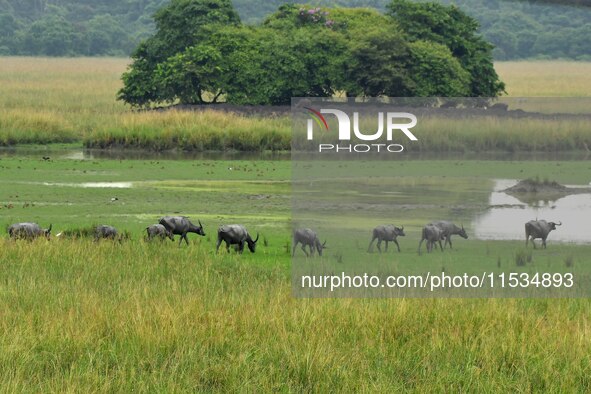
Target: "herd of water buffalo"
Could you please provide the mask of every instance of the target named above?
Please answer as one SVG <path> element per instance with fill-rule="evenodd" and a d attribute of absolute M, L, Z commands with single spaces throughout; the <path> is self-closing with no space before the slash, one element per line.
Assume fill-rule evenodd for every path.
<path fill-rule="evenodd" d="M 422 230 L 417 253 L 421 254 L 421 246 L 426 240 L 426 249 L 429 254 L 438 243 L 441 251 L 449 244 L 450 250 L 452 247 L 452 243 L 451 239 L 452 235 L 458 235 L 465 239 L 469 238 L 463 226 L 460 227 L 449 221 L 435 221 L 424 226 Z M 312 256 L 316 250 L 322 256 L 322 250 L 326 248 L 326 241 L 322 244 L 316 233 L 310 229 L 299 229 L 294 231 L 292 251 L 292 257 L 295 253 L 296 247 L 300 244 L 303 252 L 308 256 Z M 389 242 L 393 242 L 397 247 L 399 253 L 400 247 L 397 238 L 400 236 L 405 236 L 404 227 L 397 227 L 393 225 L 381 225 L 374 228 L 372 233 L 372 237 L 368 248 L 368 252 L 372 252 L 374 243 L 377 239 L 377 247 L 380 253 L 382 252 L 381 245 L 385 241 L 385 250 L 387 253 Z M 537 248 L 534 239 L 542 239 L 542 247 L 546 248 L 546 240 L 550 232 L 563 223 L 548 222 L 544 220 L 533 220 L 525 223 L 526 247 L 531 239 L 533 247 Z M 306 249 L 307 245 L 309 248 L 309 253 Z"/>
<path fill-rule="evenodd" d="M 180 216 L 165 216 L 160 219 L 158 224 L 151 225 L 146 228 L 146 239 L 151 240 L 157 238 L 162 239 L 169 238 L 174 241 L 174 235 L 180 235 L 179 246 L 184 239 L 188 246 L 187 233 L 195 233 L 201 236 L 205 236 L 204 228 L 199 220 L 199 225 L 193 224 L 188 217 Z M 236 245 L 239 252 L 242 252 L 246 243 L 251 252 L 255 253 L 259 235 L 253 240 L 245 227 L 241 225 L 234 224 L 220 226 L 218 230 L 218 237 L 216 249 L 217 251 L 223 241 L 229 251 L 230 245 Z M 33 239 L 42 236 L 49 238 L 51 234 L 52 224 L 46 229 L 41 228 L 38 223 L 17 223 L 8 227 L 8 233 L 11 238 L 16 239 Z M 98 241 L 101 239 L 122 240 L 121 235 L 115 227 L 107 225 L 99 225 L 94 228 L 94 240 Z M 63 233 L 59 233 L 58 238 Z"/>
<path fill-rule="evenodd" d="M 148 240 L 169 238 L 174 241 L 174 235 L 180 235 L 179 247 L 184 239 L 188 246 L 187 234 L 191 232 L 205 237 L 203 225 L 198 221 L 199 225 L 195 225 L 186 216 L 165 216 L 160 219 L 158 224 L 151 225 L 146 228 L 146 236 Z M 421 246 L 426 240 L 426 249 L 429 254 L 438 243 L 441 251 L 448 245 L 452 248 L 451 236 L 458 235 L 465 239 L 469 238 L 462 224 L 461 228 L 450 221 L 435 221 L 423 227 L 417 253 L 421 254 Z M 228 252 L 231 245 L 235 246 L 238 252 L 243 253 L 245 243 L 253 254 L 259 239 L 259 234 L 253 239 L 243 225 L 234 224 L 232 225 L 223 225 L 218 228 L 216 252 L 224 241 Z M 327 244 L 321 242 L 316 232 L 308 228 L 303 228 L 293 231 L 292 256 L 294 255 L 298 244 L 306 256 L 313 256 L 316 250 L 320 257 Z M 377 248 L 381 254 L 381 244 L 385 241 L 385 249 L 387 253 L 389 242 L 393 242 L 400 253 L 400 248 L 397 238 L 401 236 L 405 236 L 404 227 L 397 227 L 393 225 L 380 225 L 373 229 L 371 240 L 367 252 L 372 252 L 374 243 L 377 239 Z M 32 239 L 42 236 L 49 238 L 51 234 L 52 224 L 46 229 L 41 228 L 37 223 L 28 222 L 14 224 L 8 227 L 8 233 L 11 239 Z M 546 240 L 550 232 L 563 223 L 548 222 L 544 220 L 531 220 L 525 224 L 526 247 L 530 239 L 535 249 L 534 239 L 542 239 L 542 247 L 546 248 Z M 102 239 L 121 240 L 121 236 L 115 227 L 105 225 L 99 225 L 94 228 L 94 238 L 96 242 Z"/>

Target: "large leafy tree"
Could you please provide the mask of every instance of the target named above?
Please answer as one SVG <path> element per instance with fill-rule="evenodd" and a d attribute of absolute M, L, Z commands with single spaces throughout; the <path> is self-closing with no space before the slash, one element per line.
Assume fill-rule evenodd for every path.
<path fill-rule="evenodd" d="M 504 91 L 504 85 L 500 80 L 494 69 L 492 54 L 493 46 L 484 40 L 478 33 L 478 22 L 453 5 L 447 6 L 433 2 L 421 3 L 416 3 L 409 0 L 393 0 L 388 7 L 389 13 L 398 23 L 406 33 L 411 41 L 429 41 L 445 45 L 454 57 L 458 59 L 463 68 L 470 73 L 470 85 L 469 96 L 479 96 L 494 97 Z"/>
<path fill-rule="evenodd" d="M 211 103 L 223 100 L 237 104 L 289 104 L 292 97 L 325 97 L 340 93 L 355 96 L 496 96 L 503 87 L 492 67 L 490 55 L 491 46 L 475 34 L 475 21 L 453 8 L 434 4 L 418 5 L 401 0 L 394 0 L 389 15 L 370 9 L 333 9 L 287 4 L 282 6 L 259 26 L 241 26 L 229 0 L 175 0 L 156 14 L 157 33 L 138 46 L 129 69 L 123 76 L 124 86 L 118 97 L 136 107 L 160 102 L 194 104 Z M 403 16 L 412 20 L 401 21 Z"/>
<path fill-rule="evenodd" d="M 162 64 L 170 58 L 178 55 L 193 46 L 197 46 L 207 39 L 207 35 L 211 30 L 207 26 L 239 25 L 240 21 L 238 15 L 233 8 L 230 0 L 172 0 L 170 4 L 157 11 L 154 17 L 156 24 L 156 32 L 153 36 L 141 43 L 132 55 L 133 61 L 128 70 L 123 76 L 124 86 L 119 93 L 118 98 L 130 104 L 137 106 L 148 105 L 153 102 L 170 101 L 171 96 L 169 91 L 170 83 L 167 89 L 163 89 L 158 77 L 160 68 L 160 75 L 171 68 L 183 72 L 186 68 L 181 67 L 182 57 L 171 61 L 176 64 L 167 66 L 162 70 Z M 202 86 L 193 78 L 184 78 L 186 85 L 182 84 L 184 90 L 199 90 Z M 202 96 L 200 92 L 192 95 L 179 94 L 191 103 L 199 103 Z M 178 85 L 180 77 L 176 76 L 174 84 Z"/>

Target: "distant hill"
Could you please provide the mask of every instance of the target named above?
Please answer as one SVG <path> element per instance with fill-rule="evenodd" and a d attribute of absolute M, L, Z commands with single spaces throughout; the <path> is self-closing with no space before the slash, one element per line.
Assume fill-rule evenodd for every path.
<path fill-rule="evenodd" d="M 153 30 L 151 15 L 168 0 L 0 0 L 0 55 L 46 55 L 50 56 L 91 55 L 128 55 L 140 41 L 151 34 Z M 454 3 L 478 20 L 484 37 L 497 47 L 494 53 L 497 60 L 532 58 L 591 60 L 591 7 L 575 7 L 561 4 L 587 4 L 588 0 L 559 0 L 554 3 L 550 0 L 511 1 L 501 0 L 455 0 Z M 259 23 L 286 1 L 280 0 L 232 0 L 244 23 Z M 384 8 L 389 0 L 323 0 L 309 3 L 334 6 Z M 446 4 L 452 1 L 442 0 Z"/>

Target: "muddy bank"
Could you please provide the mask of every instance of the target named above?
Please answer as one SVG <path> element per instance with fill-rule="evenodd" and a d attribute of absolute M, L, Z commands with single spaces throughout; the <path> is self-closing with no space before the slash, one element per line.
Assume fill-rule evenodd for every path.
<path fill-rule="evenodd" d="M 541 181 L 533 179 L 520 180 L 516 185 L 514 185 L 501 191 L 516 198 L 521 202 L 528 205 L 534 205 L 540 201 L 556 201 L 567 196 L 581 194 L 591 194 L 591 187 L 570 187 L 562 185 L 554 181 Z"/>
<path fill-rule="evenodd" d="M 541 181 L 533 179 L 526 179 L 520 181 L 515 185 L 503 190 L 505 193 L 514 195 L 523 194 L 572 194 L 591 193 L 591 187 L 568 187 L 560 184 L 554 181 Z"/>

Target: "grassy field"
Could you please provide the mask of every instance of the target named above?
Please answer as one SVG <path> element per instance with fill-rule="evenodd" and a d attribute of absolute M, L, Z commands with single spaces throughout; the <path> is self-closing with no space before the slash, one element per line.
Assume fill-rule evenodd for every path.
<path fill-rule="evenodd" d="M 500 77 L 506 84 L 506 89 L 509 96 L 517 97 L 588 97 L 591 93 L 588 87 L 591 83 L 591 63 L 587 62 L 552 61 L 511 61 L 509 62 L 496 62 L 495 67 Z"/>
<path fill-rule="evenodd" d="M 543 300 L 294 299 L 289 276 L 290 162 L 284 161 L 75 160 L 56 157 L 46 162 L 34 155 L 1 158 L 0 228 L 14 221 L 35 220 L 46 226 L 52 222 L 56 232 L 105 222 L 131 232 L 133 239 L 121 243 L 61 239 L 15 242 L 0 237 L 0 385 L 7 391 L 163 391 L 309 391 L 589 391 L 591 367 L 589 336 L 591 304 L 586 300 Z M 587 267 L 590 246 L 549 243 L 549 249 L 532 251 L 533 260 L 524 267 L 516 266 L 515 254 L 523 249 L 522 241 L 456 240 L 454 252 L 417 256 L 418 231 L 426 217 L 450 215 L 467 194 L 471 196 L 464 213 L 487 205 L 487 181 L 492 177 L 546 176 L 564 183 L 588 182 L 588 161 L 491 161 L 419 160 L 403 162 L 404 174 L 399 180 L 401 185 L 443 185 L 451 191 L 438 197 L 440 207 L 397 210 L 396 218 L 406 223 L 407 236 L 401 239 L 402 252 L 374 257 L 381 263 L 453 268 L 469 266 L 473 261 L 518 271 L 565 267 L 564 257 L 572 256 L 574 267 Z M 203 220 L 207 236 L 190 235 L 191 244 L 180 248 L 169 241 L 149 243 L 143 241 L 144 227 L 164 214 L 176 212 Z M 262 235 L 256 254 L 215 253 L 215 228 L 221 223 L 240 222 Z M 132 183 L 129 188 L 90 187 L 103 182 Z M 333 259 L 336 239 L 324 258 Z M 346 226 L 370 226 L 370 222 L 359 221 Z M 431 205 L 426 195 L 420 202 Z M 364 249 L 369 239 L 361 239 Z"/>
<path fill-rule="evenodd" d="M 293 297 L 290 270 L 291 169 L 289 161 L 257 160 L 200 160 L 132 159 L 129 152 L 120 159 L 71 159 L 69 149 L 81 145 L 150 147 L 157 142 L 162 149 L 178 146 L 196 149 L 209 137 L 219 146 L 240 149 L 237 145 L 273 147 L 289 138 L 289 122 L 283 118 L 262 121 L 213 113 L 135 113 L 113 100 L 126 59 L 78 59 L 0 58 L 0 144 L 62 142 L 66 153 L 40 151 L 0 155 L 0 391 L 13 392 L 331 392 L 440 391 L 485 392 L 591 392 L 591 304 L 588 299 L 302 299 Z M 524 267 L 516 264 L 524 250 L 523 241 L 454 240 L 454 251 L 420 256 L 416 252 L 420 228 L 426 221 L 438 217 L 468 222 L 473 212 L 487 208 L 492 178 L 541 178 L 569 184 L 588 185 L 589 161 L 525 160 L 486 160 L 481 154 L 474 160 L 401 160 L 397 191 L 419 189 L 426 192 L 402 195 L 393 216 L 404 225 L 407 236 L 400 240 L 402 251 L 373 257 L 380 263 L 420 271 L 429 266 L 454 271 L 477 262 L 487 267 L 517 271 L 588 269 L 591 246 L 554 242 L 550 236 L 547 250 L 526 251 L 533 257 Z M 590 63 L 518 62 L 497 64 L 511 96 L 585 96 Z M 8 240 L 3 228 L 18 221 L 35 221 L 57 232 L 108 223 L 131 233 L 130 241 L 95 243 L 88 239 L 58 239 L 15 242 Z M 167 214 L 187 215 L 204 223 L 206 236 L 189 235 L 190 246 L 144 241 L 145 227 Z M 242 223 L 261 236 L 256 254 L 215 253 L 216 227 L 231 222 Z M 554 151 L 558 143 L 573 151 L 590 136 L 583 126 L 570 136 L 549 122 L 532 122 L 531 129 L 540 132 L 541 150 Z M 360 255 L 367 245 L 373 221 L 357 215 L 354 221 L 342 221 L 342 229 L 363 232 L 359 245 L 351 241 L 350 248 Z M 324 260 L 338 259 L 337 239 L 330 239 Z M 430 143 L 449 144 L 453 123 Z M 325 169 L 313 173 L 319 180 L 332 175 Z M 485 151 L 495 143 L 477 139 Z M 501 134 L 518 142 L 528 136 Z M 461 140 L 473 137 L 462 130 Z"/>
<path fill-rule="evenodd" d="M 285 117 L 262 119 L 211 112 L 195 113 L 174 111 L 165 113 L 131 112 L 128 107 L 114 99 L 121 85 L 120 76 L 128 63 L 127 59 L 91 58 L 67 59 L 0 57 L 0 145 L 63 143 L 84 143 L 87 147 L 106 148 L 126 147 L 159 150 L 176 149 L 201 151 L 206 150 L 290 150 L 290 120 Z M 506 82 L 509 95 L 513 97 L 532 96 L 545 96 L 588 97 L 588 77 L 591 73 L 591 63 L 557 62 L 509 62 L 496 64 L 502 79 Z M 591 146 L 584 131 L 576 121 L 560 136 L 563 143 L 558 146 L 545 146 L 552 138 L 552 124 L 528 121 L 521 129 L 518 137 L 511 137 L 512 149 L 525 150 L 562 150 L 583 149 L 582 141 Z M 453 142 L 442 145 L 438 128 L 429 129 L 422 141 L 420 151 L 447 151 L 452 147 L 456 150 L 507 150 L 506 145 L 493 145 L 480 130 L 480 125 L 457 130 L 452 124 L 444 136 Z M 494 122 L 488 122 L 488 128 L 507 130 Z M 454 141 L 462 140 L 466 146 L 459 146 Z"/>
<path fill-rule="evenodd" d="M 165 247 L 135 242 L 117 245 L 84 241 L 46 243 L 41 240 L 33 244 L 0 242 L 2 284 L 0 288 L 0 381 L 4 391 L 83 392 L 182 392 L 291 391 L 302 392 L 366 391 L 370 392 L 399 391 L 518 391 L 584 392 L 591 389 L 589 333 L 591 306 L 587 300 L 528 300 L 296 299 L 291 296 L 285 253 L 279 258 L 267 253 L 238 257 L 212 254 L 211 249 L 195 246 L 187 248 Z"/>

